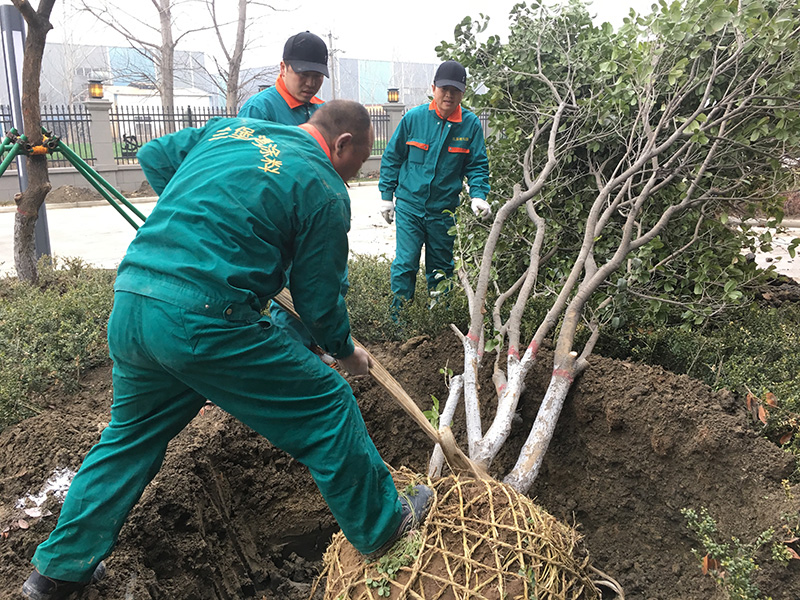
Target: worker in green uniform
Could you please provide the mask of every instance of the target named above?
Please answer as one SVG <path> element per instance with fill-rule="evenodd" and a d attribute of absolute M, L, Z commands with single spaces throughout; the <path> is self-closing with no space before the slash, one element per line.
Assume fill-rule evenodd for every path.
<path fill-rule="evenodd" d="M 460 105 L 466 86 L 466 71 L 458 61 L 449 60 L 441 64 L 436 71 L 432 87 L 433 99 L 430 103 L 410 109 L 401 120 L 383 154 L 380 171 L 381 213 L 389 225 L 396 219 L 396 254 L 391 266 L 391 286 L 395 311 L 413 297 L 422 246 L 425 245 L 425 262 L 426 282 L 430 291 L 437 287 L 441 272 L 447 278 L 452 277 L 454 237 L 448 233 L 454 223 L 454 213 L 466 178 L 473 212 L 484 219 L 492 213 L 486 198 L 490 190 L 488 162 L 482 128 L 478 117 Z"/>
<path fill-rule="evenodd" d="M 291 36 L 285 43 L 279 76 L 273 86 L 250 97 L 239 111 L 238 116 L 262 119 L 290 125 L 298 125 L 307 122 L 323 101 L 316 97 L 325 77 L 329 77 L 327 46 L 320 37 L 307 31 Z"/>
<path fill-rule="evenodd" d="M 280 73 L 275 85 L 249 98 L 239 111 L 238 116 L 262 119 L 288 125 L 300 125 L 307 122 L 323 101 L 316 97 L 325 77 L 329 76 L 327 63 L 328 59 L 327 47 L 321 38 L 309 32 L 302 32 L 290 37 L 285 44 L 280 69 Z M 285 328 L 287 332 L 318 353 L 326 363 L 333 364 L 333 358 L 323 352 L 306 327 L 281 307 L 274 304 L 270 307 L 273 325 Z M 343 283 L 347 286 L 347 277 L 345 272 Z"/>
<path fill-rule="evenodd" d="M 307 466 L 347 539 L 362 553 L 375 557 L 425 516 L 432 491 L 421 485 L 413 495 L 399 497 L 387 468 L 372 443 L 347 380 L 262 314 L 263 307 L 285 286 L 287 267 L 292 266 L 291 290 L 297 312 L 317 340 L 354 376 L 368 373 L 370 355 L 353 345 L 341 282 L 348 256 L 349 198 L 345 184 L 368 158 L 374 137 L 369 115 L 361 104 L 342 100 L 325 104 L 306 125 L 291 127 L 253 119 L 212 119 L 204 128 L 188 129 L 151 141 L 139 151 L 139 161 L 151 185 L 161 198 L 131 244 L 118 270 L 108 331 L 114 390 L 110 423 L 87 456 L 69 489 L 55 530 L 32 556 L 36 569 L 23 585 L 23 595 L 33 600 L 62 600 L 105 572 L 102 559 L 110 554 L 126 517 L 160 467 L 169 441 L 197 414 L 207 398 Z"/>

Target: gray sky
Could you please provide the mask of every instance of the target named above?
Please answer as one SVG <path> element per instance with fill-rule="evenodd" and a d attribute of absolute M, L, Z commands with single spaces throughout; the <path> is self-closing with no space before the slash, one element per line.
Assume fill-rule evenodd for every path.
<path fill-rule="evenodd" d="M 308 29 L 328 41 L 332 35 L 332 47 L 339 50 L 339 57 L 433 63 L 438 61 L 434 48 L 443 40 L 453 41 L 453 28 L 466 16 L 477 18 L 481 11 L 491 17 L 490 28 L 484 35 L 497 34 L 502 36 L 508 30 L 508 12 L 520 0 L 459 0 L 455 2 L 433 2 L 425 0 L 401 0 L 394 3 L 356 0 L 269 0 L 271 5 L 285 10 L 278 12 L 266 11 L 245 60 L 246 67 L 278 63 L 286 37 Z M 63 41 L 67 28 L 72 30 L 72 42 L 124 45 L 124 41 L 112 33 L 104 32 L 102 26 L 73 11 L 79 0 L 57 0 L 52 20 L 56 28 L 48 34 L 48 41 Z M 619 26 L 631 6 L 640 12 L 649 12 L 653 0 L 594 0 L 590 9 L 598 22 L 607 21 Z M 149 23 L 158 23 L 152 0 L 113 0 L 109 2 L 123 6 Z M 176 0 L 183 9 L 177 9 L 175 16 L 179 29 L 185 29 L 198 21 L 198 11 L 204 11 L 201 5 L 183 0 Z M 218 47 L 216 39 L 206 34 L 196 34 L 182 42 L 179 48 L 213 53 Z M 219 6 L 235 10 L 235 0 L 218 0 Z M 0 0 L 8 5 L 10 0 Z"/>
<path fill-rule="evenodd" d="M 325 2 L 305 2 L 294 14 L 281 16 L 287 23 L 285 29 L 292 34 L 306 25 L 309 30 L 320 35 L 330 30 L 335 37 L 335 45 L 346 57 L 419 62 L 437 62 L 435 47 L 443 40 L 454 41 L 453 29 L 466 15 L 476 19 L 481 12 L 491 17 L 490 28 L 482 35 L 497 34 L 502 36 L 508 29 L 508 13 L 519 0 L 460 0 L 453 2 L 406 0 L 390 3 L 349 0 L 332 0 Z M 653 0 L 595 0 L 590 11 L 597 14 L 600 21 L 611 21 L 616 27 L 629 12 L 629 1 L 639 11 L 649 12 Z"/>

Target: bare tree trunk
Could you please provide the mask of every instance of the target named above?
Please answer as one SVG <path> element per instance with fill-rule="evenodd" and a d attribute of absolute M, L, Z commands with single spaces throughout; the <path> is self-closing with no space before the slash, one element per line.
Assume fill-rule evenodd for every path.
<path fill-rule="evenodd" d="M 247 15 L 247 0 L 239 0 L 238 7 L 237 32 L 234 50 L 229 60 L 229 65 L 228 76 L 226 84 L 226 107 L 229 113 L 235 114 L 238 109 L 239 97 L 239 86 L 240 72 L 245 42 L 246 23 Z"/>
<path fill-rule="evenodd" d="M 47 34 L 52 27 L 49 19 L 55 0 L 40 0 L 37 11 L 25 0 L 12 0 L 28 25 L 24 54 L 22 80 L 22 97 L 23 127 L 30 143 L 36 145 L 42 142 L 39 92 L 42 60 Z M 15 266 L 19 279 L 35 282 L 39 279 L 36 264 L 34 232 L 39 210 L 51 188 L 48 175 L 46 155 L 27 156 L 28 188 L 16 197 L 17 210 L 14 230 Z"/>
<path fill-rule="evenodd" d="M 174 108 L 174 54 L 175 44 L 172 31 L 171 0 L 159 0 L 157 7 L 159 12 L 160 28 L 162 41 L 159 56 L 158 65 L 160 73 L 158 79 L 161 89 L 162 106 L 166 109 Z"/>

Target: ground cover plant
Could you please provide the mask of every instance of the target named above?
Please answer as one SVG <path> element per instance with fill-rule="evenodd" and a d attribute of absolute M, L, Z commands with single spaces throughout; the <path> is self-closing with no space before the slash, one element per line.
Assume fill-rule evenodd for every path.
<path fill-rule="evenodd" d="M 10 277 L 0 280 L 0 392 L 0 428 L 37 413 L 47 406 L 46 395 L 56 390 L 77 391 L 85 371 L 109 359 L 104 331 L 112 305 L 114 272 L 89 268 L 79 260 L 70 260 L 56 266 L 46 258 L 39 263 L 39 282 L 33 285 Z"/>

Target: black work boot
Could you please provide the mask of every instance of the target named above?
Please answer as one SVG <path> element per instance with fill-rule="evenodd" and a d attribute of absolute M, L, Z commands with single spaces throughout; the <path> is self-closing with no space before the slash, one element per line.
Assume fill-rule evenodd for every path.
<path fill-rule="evenodd" d="M 414 487 L 412 492 L 408 493 L 400 492 L 399 494 L 402 507 L 402 516 L 401 521 L 396 530 L 384 544 L 377 550 L 366 555 L 367 560 L 371 562 L 375 561 L 392 548 L 397 541 L 409 532 L 423 523 L 429 511 L 433 497 L 433 491 L 427 485 L 419 484 Z"/>
<path fill-rule="evenodd" d="M 41 574 L 36 570 L 32 573 L 24 583 L 22 587 L 22 593 L 23 597 L 33 600 L 65 600 L 70 597 L 73 593 L 83 590 L 88 584 L 102 580 L 106 573 L 106 568 L 102 561 L 95 567 L 90 583 L 72 582 L 54 579 L 45 576 Z"/>

